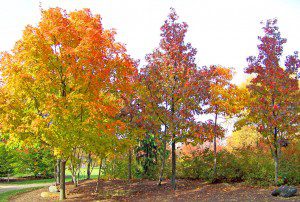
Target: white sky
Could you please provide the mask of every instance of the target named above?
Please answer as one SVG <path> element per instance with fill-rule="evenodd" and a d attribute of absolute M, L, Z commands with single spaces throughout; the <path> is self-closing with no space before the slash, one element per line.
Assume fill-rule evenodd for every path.
<path fill-rule="evenodd" d="M 283 37 L 288 39 L 287 43 L 284 48 L 284 55 L 291 54 L 296 50 L 300 51 L 300 0 L 127 0 L 41 0 L 42 8 L 46 9 L 50 7 L 60 7 L 70 11 L 77 9 L 90 8 L 94 14 L 100 14 L 102 17 L 102 23 L 106 29 L 115 28 L 117 31 L 117 40 L 125 44 L 130 55 L 135 59 L 140 59 L 142 65 L 146 54 L 152 52 L 153 49 L 158 46 L 160 38 L 160 29 L 169 12 L 169 7 L 174 7 L 181 20 L 187 22 L 189 26 L 186 42 L 191 42 L 193 47 L 197 48 L 198 52 L 196 59 L 198 66 L 217 64 L 229 67 L 233 67 L 237 73 L 234 79 L 234 83 L 241 83 L 246 79 L 242 69 L 247 65 L 246 60 L 248 56 L 257 54 L 257 36 L 261 34 L 261 26 L 260 21 L 276 17 L 278 18 L 278 24 Z M 7 51 L 11 49 L 16 41 L 21 38 L 24 27 L 28 24 L 36 25 L 40 18 L 39 0 L 0 0 L 1 5 L 0 10 L 0 51 Z M 225 128 L 232 130 L 232 123 L 227 123 Z"/>
<path fill-rule="evenodd" d="M 150 53 L 158 45 L 160 38 L 160 28 L 167 16 L 171 7 L 175 8 L 181 20 L 187 22 L 189 26 L 186 41 L 192 43 L 193 47 L 197 48 L 198 52 L 196 60 L 199 66 L 214 64 L 220 64 L 226 66 L 235 68 L 238 73 L 233 82 L 240 83 L 246 78 L 242 73 L 248 56 L 257 54 L 257 36 L 261 34 L 261 29 L 260 21 L 272 18 L 277 17 L 282 36 L 287 38 L 288 40 L 284 50 L 284 54 L 290 54 L 296 50 L 300 50 L 300 0 L 197 0 L 93 0 L 41 0 L 43 9 L 51 7 L 61 7 L 69 11 L 84 8 L 90 8 L 94 14 L 101 14 L 103 21 L 104 28 L 114 28 L 118 31 L 117 40 L 127 44 L 127 48 L 130 55 L 135 59 L 140 59 L 143 65 L 144 57 L 146 53 Z M 36 25 L 40 18 L 39 4 L 39 0 L 11 0 L 7 1 L 1 0 L 0 15 L 0 51 L 10 50 L 14 44 L 22 35 L 22 31 L 27 24 L 31 24 Z"/>

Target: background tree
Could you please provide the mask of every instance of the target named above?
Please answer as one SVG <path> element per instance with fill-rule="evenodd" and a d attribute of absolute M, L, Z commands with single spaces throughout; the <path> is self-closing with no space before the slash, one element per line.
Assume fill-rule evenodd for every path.
<path fill-rule="evenodd" d="M 254 126 L 246 126 L 248 125 L 244 126 L 239 130 L 233 132 L 231 136 L 227 138 L 226 143 L 226 147 L 230 152 L 239 149 L 246 149 L 257 148 L 262 140 L 261 134 L 260 134 Z"/>
<path fill-rule="evenodd" d="M 222 118 L 231 117 L 234 115 L 239 113 L 243 108 L 243 101 L 245 100 L 244 96 L 246 95 L 244 90 L 240 89 L 235 85 L 231 83 L 232 77 L 233 77 L 233 73 L 231 69 L 220 66 L 211 66 L 208 70 L 209 80 L 210 84 L 209 82 L 207 109 L 204 109 L 205 113 L 212 114 L 214 115 L 214 133 L 213 137 L 214 153 L 214 165 L 213 169 L 214 173 L 213 175 L 216 176 L 217 168 L 217 136 L 221 137 L 225 134 L 217 134 L 218 122 L 218 118 Z"/>

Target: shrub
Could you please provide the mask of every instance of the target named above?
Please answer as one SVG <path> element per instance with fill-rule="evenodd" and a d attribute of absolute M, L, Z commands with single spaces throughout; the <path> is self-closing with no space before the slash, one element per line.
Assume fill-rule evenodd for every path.
<path fill-rule="evenodd" d="M 213 151 L 208 149 L 201 151 L 194 152 L 190 155 L 181 156 L 178 161 L 178 177 L 182 178 L 201 179 L 208 181 L 223 182 L 232 182 L 243 181 L 252 185 L 260 185 L 265 186 L 274 184 L 274 164 L 273 159 L 269 151 L 261 150 L 257 149 L 243 148 L 244 149 L 234 150 L 231 152 L 224 150 L 218 152 L 217 163 L 217 176 L 213 180 Z M 300 157 L 299 152 L 292 147 L 290 147 L 283 151 L 281 155 L 279 171 L 279 180 L 282 184 L 286 183 L 291 184 L 300 184 Z M 290 152 L 293 148 L 295 152 Z"/>

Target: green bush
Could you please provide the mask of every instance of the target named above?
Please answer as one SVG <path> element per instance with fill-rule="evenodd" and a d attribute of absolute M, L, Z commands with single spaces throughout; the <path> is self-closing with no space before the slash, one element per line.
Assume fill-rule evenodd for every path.
<path fill-rule="evenodd" d="M 222 181 L 231 182 L 240 181 L 242 177 L 242 172 L 237 161 L 233 155 L 225 151 L 219 152 L 217 158 L 217 175 L 215 179 L 213 179 L 213 161 L 214 157 L 213 152 L 207 149 L 197 155 L 190 157 L 184 156 L 179 160 L 178 169 L 178 176 L 182 178 L 201 179 L 209 181 Z"/>
<path fill-rule="evenodd" d="M 300 156 L 299 156 L 295 154 L 295 155 L 288 156 L 284 155 L 281 160 L 279 166 L 280 164 L 279 171 L 279 179 L 281 184 L 285 183 L 285 180 L 287 184 L 292 184 L 297 185 L 295 184 L 300 184 Z"/>
<path fill-rule="evenodd" d="M 0 141 L 0 176 L 6 176 L 9 174 L 23 174 L 29 176 L 44 178 L 48 178 L 53 176 L 54 166 L 54 158 L 49 149 L 43 148 L 36 145 L 35 147 L 26 148 L 18 149 L 20 148 L 11 147 Z"/>
<path fill-rule="evenodd" d="M 15 152 L 9 150 L 3 142 L 0 142 L 0 177 L 5 177 L 9 175 L 13 174 L 14 169 L 13 166 L 14 161 L 13 154 Z"/>
<path fill-rule="evenodd" d="M 54 171 L 54 158 L 49 149 L 43 148 L 37 146 L 19 150 L 19 152 L 15 154 L 15 158 L 16 160 L 14 164 L 14 169 L 16 173 L 29 173 L 27 174 L 32 175 L 35 177 L 46 178 L 53 177 Z"/>
<path fill-rule="evenodd" d="M 237 150 L 231 153 L 225 150 L 218 152 L 217 161 L 217 174 L 216 178 L 213 178 L 213 151 L 207 149 L 201 152 L 195 153 L 190 156 L 183 156 L 178 159 L 178 177 L 182 178 L 201 179 L 208 181 L 225 182 L 234 182 L 243 181 L 249 184 L 266 186 L 274 184 L 274 162 L 272 157 L 268 151 L 245 149 L 241 150 Z M 296 153 L 288 156 L 282 153 L 282 158 L 280 159 L 279 176 L 279 182 L 282 184 L 286 183 L 291 184 L 300 184 L 300 168 L 299 157 Z"/>

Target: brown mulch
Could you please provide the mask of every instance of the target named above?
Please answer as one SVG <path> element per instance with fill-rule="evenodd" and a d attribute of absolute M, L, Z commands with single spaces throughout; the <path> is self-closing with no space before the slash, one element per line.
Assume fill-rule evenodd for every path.
<path fill-rule="evenodd" d="M 274 197 L 269 194 L 275 187 L 265 188 L 246 186 L 240 183 L 226 184 L 228 183 L 210 184 L 202 181 L 194 180 L 184 180 L 182 179 L 177 181 L 177 188 L 175 192 L 171 186 L 169 181 L 165 181 L 159 188 L 156 181 L 146 180 L 134 180 L 130 181 L 122 180 L 113 180 L 101 181 L 101 189 L 98 194 L 95 192 L 96 182 L 95 180 L 90 180 L 82 181 L 79 186 L 75 188 L 72 184 L 67 184 L 67 201 L 150 201 L 228 201 L 300 201 L 299 190 L 297 196 L 287 199 L 279 197 Z M 58 197 L 54 197 L 46 199 L 40 196 L 41 193 L 47 191 L 47 188 L 44 188 L 20 195 L 10 201 L 21 202 L 27 201 L 38 202 L 58 201 Z"/>

